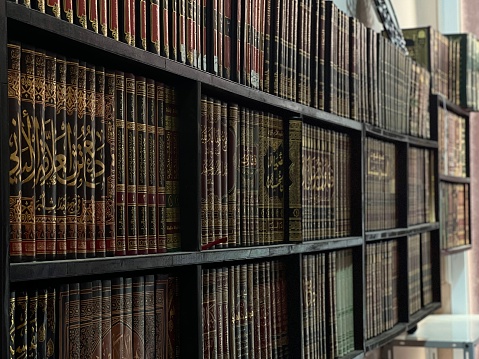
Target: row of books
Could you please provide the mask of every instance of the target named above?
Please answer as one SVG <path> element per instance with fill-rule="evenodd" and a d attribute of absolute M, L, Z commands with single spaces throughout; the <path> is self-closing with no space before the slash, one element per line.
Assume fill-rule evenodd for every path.
<path fill-rule="evenodd" d="M 431 89 L 433 93 L 442 95 L 463 108 L 476 110 L 479 106 L 479 93 L 477 89 L 479 81 L 479 66 L 477 59 L 479 48 L 478 39 L 472 34 L 467 33 L 451 34 L 443 34 L 431 27 L 420 27 L 409 29 L 403 29 L 403 33 L 410 56 L 419 64 L 431 72 Z"/>
<path fill-rule="evenodd" d="M 260 111 L 253 110 L 209 97 L 202 97 L 201 136 L 202 241 L 203 246 L 215 243 L 220 238 L 226 238 L 227 242 L 217 247 L 259 245 L 265 245 L 284 242 L 284 212 L 285 184 L 284 180 L 285 170 L 283 120 L 277 116 Z"/>
<path fill-rule="evenodd" d="M 397 150 L 393 143 L 381 141 L 373 138 L 368 137 L 366 141 L 366 221 L 365 225 L 367 231 L 395 228 L 398 222 L 397 201 L 397 185 L 396 181 L 397 169 Z"/>
<path fill-rule="evenodd" d="M 142 76 L 112 70 L 76 59 L 71 59 L 24 44 L 11 42 L 8 46 L 8 97 L 10 125 L 9 145 L 10 149 L 10 252 L 12 261 L 96 257 L 116 255 L 153 253 L 179 249 L 178 160 L 178 118 L 176 104 L 176 92 L 173 88 Z"/>
<path fill-rule="evenodd" d="M 331 1 L 317 0 L 260 0 L 248 1 L 214 0 L 206 3 L 199 0 L 139 1 L 130 0 L 125 2 L 99 0 L 93 1 L 72 0 L 61 2 L 57 0 L 51 4 L 33 5 L 36 9 L 129 44 L 261 90 L 346 117 L 380 126 L 394 131 L 428 137 L 427 133 L 413 132 L 418 122 L 427 121 L 429 88 L 423 85 L 429 81 L 427 71 L 418 69 L 414 62 L 384 37 L 343 12 Z M 30 1 L 16 0 L 27 6 L 31 6 Z"/>
<path fill-rule="evenodd" d="M 313 358 L 332 358 L 341 357 L 353 351 L 355 347 L 354 343 L 353 266 L 353 257 L 351 249 L 341 251 L 306 255 L 302 258 L 303 306 L 303 343 L 304 357 Z"/>
<path fill-rule="evenodd" d="M 408 224 L 412 225 L 424 223 L 432 223 L 436 221 L 435 200 L 436 196 L 435 177 L 435 155 L 432 150 L 414 147 L 409 147 L 408 152 Z"/>
<path fill-rule="evenodd" d="M 86 359 L 107 358 L 177 358 L 179 354 L 179 308 L 178 299 L 179 282 L 178 277 L 166 274 L 156 274 L 137 277 L 120 277 L 76 283 L 67 283 L 56 286 L 15 290 L 11 292 L 9 309 L 10 321 L 10 346 L 11 358 L 25 357 L 42 359 L 53 358 L 82 358 Z"/>
<path fill-rule="evenodd" d="M 371 243 L 366 245 L 366 339 L 372 338 L 392 328 L 398 321 L 398 294 L 397 290 L 398 280 L 398 245 L 397 240 L 389 240 L 391 241 Z"/>
<path fill-rule="evenodd" d="M 441 239 L 441 249 L 447 249 L 470 244 L 470 209 L 469 205 L 470 197 L 470 189 L 468 184 L 440 182 L 440 197 L 441 209 L 440 213 Z"/>
<path fill-rule="evenodd" d="M 413 235 L 408 237 L 408 268 L 409 314 L 412 314 L 418 311 L 423 307 L 432 302 L 432 274 L 431 251 L 431 232 L 424 232 L 424 233 Z"/>
<path fill-rule="evenodd" d="M 202 269 L 203 295 L 203 358 L 207 359 L 214 358 L 288 358 L 288 324 L 286 270 L 283 262 L 275 260 L 237 265 L 218 268 Z"/>
<path fill-rule="evenodd" d="M 468 138 L 467 123 L 466 119 L 444 108 L 440 107 L 438 109 L 438 135 L 439 157 L 439 174 L 458 177 L 467 177 L 468 173 L 467 166 L 468 166 L 467 159 L 468 148 L 467 146 Z"/>

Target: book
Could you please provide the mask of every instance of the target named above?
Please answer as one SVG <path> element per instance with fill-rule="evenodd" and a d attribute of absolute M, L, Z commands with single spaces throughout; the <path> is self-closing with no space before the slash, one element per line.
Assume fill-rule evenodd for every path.
<path fill-rule="evenodd" d="M 60 7 L 60 18 L 70 23 L 73 23 L 73 0 L 61 0 Z"/>
<path fill-rule="evenodd" d="M 166 118 L 165 107 L 165 88 L 163 83 L 156 82 L 156 95 L 157 127 L 158 160 L 157 172 L 158 174 L 157 181 L 158 188 L 157 186 L 158 224 L 157 228 L 158 236 L 157 248 L 158 252 L 165 252 L 167 249 L 167 224 L 166 197 L 166 165 L 167 161 L 166 154 L 165 119 Z"/>
<path fill-rule="evenodd" d="M 98 6 L 99 4 L 97 0 L 85 0 L 86 4 L 86 18 L 87 28 L 97 33 L 99 32 L 99 10 Z"/>
<path fill-rule="evenodd" d="M 155 277 L 152 273 L 151 275 L 144 275 L 144 320 L 145 324 L 144 329 L 144 359 L 154 359 L 157 357 L 155 353 L 155 347 L 157 338 L 155 328 L 155 318 L 156 320 L 155 311 Z M 162 357 L 159 354 L 158 357 Z"/>
<path fill-rule="evenodd" d="M 123 10 L 118 7 L 118 2 L 116 1 L 108 1 L 108 21 L 107 36 L 114 39 L 118 41 L 120 38 L 120 32 L 121 30 L 119 25 L 120 17 L 119 12 Z"/>
<path fill-rule="evenodd" d="M 102 356 L 112 355 L 112 315 L 113 311 L 112 302 L 112 279 L 103 279 L 101 283 L 101 339 L 100 343 Z"/>
<path fill-rule="evenodd" d="M 127 44 L 132 45 L 132 39 L 133 35 L 132 28 L 131 13 L 132 15 L 131 8 L 131 2 L 132 1 L 128 0 L 123 1 L 123 6 L 118 6 L 118 40 Z"/>
<path fill-rule="evenodd" d="M 79 0 L 74 3 L 73 12 L 73 23 L 81 27 L 86 28 L 88 27 L 87 16 L 87 1 L 91 1 L 89 0 Z"/>
<path fill-rule="evenodd" d="M 168 274 L 155 274 L 155 307 L 154 311 L 155 319 L 155 348 L 156 356 L 160 358 L 166 358 L 166 350 L 167 346 L 166 344 L 167 336 L 168 306 Z"/>
<path fill-rule="evenodd" d="M 10 228 L 9 249 L 11 262 L 20 262 L 22 259 L 22 200 L 21 196 L 22 180 L 22 163 L 21 142 L 22 134 L 21 129 L 22 122 L 20 108 L 21 110 L 21 73 L 20 69 L 21 59 L 21 43 L 12 42 L 8 44 L 8 102 L 9 132 L 10 163 L 9 172 L 9 196 L 9 215 Z"/>
<path fill-rule="evenodd" d="M 109 16 L 108 9 L 108 0 L 98 0 L 98 32 L 104 36 L 108 36 L 108 20 Z"/>
<path fill-rule="evenodd" d="M 134 357 L 143 358 L 145 357 L 145 279 L 143 275 L 138 277 L 134 277 L 132 281 L 132 329 L 133 342 L 132 343 L 132 353 Z"/>
<path fill-rule="evenodd" d="M 162 42 L 161 39 L 161 19 L 163 15 L 162 8 L 160 4 L 164 2 L 163 0 L 149 0 L 146 5 L 146 17 L 147 21 L 146 25 L 147 33 L 147 47 L 148 51 L 159 54 L 161 54 Z M 164 56 L 166 54 L 162 54 Z"/>
<path fill-rule="evenodd" d="M 136 29 L 135 36 L 136 34 L 136 39 L 135 43 L 137 47 L 144 50 L 148 50 L 147 37 L 148 30 L 147 25 L 148 20 L 147 17 L 147 0 L 135 0 L 135 10 L 134 12 Z"/>
<path fill-rule="evenodd" d="M 228 246 L 233 247 L 237 245 L 239 232 L 237 228 L 239 220 L 239 204 L 237 200 L 238 198 L 238 173 L 240 164 L 238 154 L 238 140 L 239 132 L 238 105 L 234 104 L 228 104 L 228 118 L 227 122 L 228 126 L 227 145 L 227 163 L 228 171 L 227 175 L 228 205 Z"/>
<path fill-rule="evenodd" d="M 147 232 L 148 254 L 157 253 L 158 247 L 157 239 L 158 235 L 157 227 L 158 223 L 157 202 L 157 183 L 158 163 L 159 159 L 157 149 L 158 145 L 157 140 L 157 118 L 158 114 L 157 110 L 155 97 L 156 93 L 155 81 L 151 79 L 146 79 L 147 93 L 146 105 L 147 117 L 147 154 L 148 152 L 147 165 L 148 170 L 147 177 Z"/>
<path fill-rule="evenodd" d="M 126 199 L 126 145 L 126 136 L 125 99 L 125 77 L 124 72 L 116 71 L 115 76 L 115 134 L 115 142 L 116 156 L 115 160 L 116 178 L 115 186 L 116 190 L 115 197 L 115 231 L 116 235 L 115 246 L 115 255 L 126 255 L 126 241 L 127 231 L 126 227 L 127 222 Z"/>
<path fill-rule="evenodd" d="M 160 0 L 160 37 L 161 45 L 160 54 L 168 59 L 170 55 L 169 40 L 170 36 L 169 15 L 169 0 Z"/>

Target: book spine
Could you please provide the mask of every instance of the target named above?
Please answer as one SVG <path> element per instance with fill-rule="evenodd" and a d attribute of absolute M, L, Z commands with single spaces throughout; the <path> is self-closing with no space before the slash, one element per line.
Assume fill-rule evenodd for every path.
<path fill-rule="evenodd" d="M 123 6 L 118 7 L 118 17 L 119 27 L 118 29 L 119 33 L 118 40 L 131 45 L 132 35 L 131 22 L 131 18 L 130 0 L 123 0 Z M 118 1 L 117 4 L 121 4 Z M 111 0 L 109 1 L 115 1 Z"/>
<path fill-rule="evenodd" d="M 168 317 L 167 340 L 167 359 L 175 359 L 179 357 L 180 334 L 179 321 L 180 310 L 179 303 L 179 288 L 178 277 L 174 276 L 169 276 L 168 281 Z"/>
<path fill-rule="evenodd" d="M 213 112 L 212 142 L 213 144 L 212 178 L 213 184 L 213 206 L 214 210 L 213 217 L 213 236 L 210 240 L 216 240 L 223 237 L 222 216 L 222 205 L 221 201 L 222 195 L 221 191 L 222 187 L 221 181 L 222 177 L 221 169 L 221 102 L 216 99 L 212 100 Z"/>
<path fill-rule="evenodd" d="M 27 292 L 28 299 L 27 304 L 27 316 L 26 320 L 27 326 L 27 342 L 28 346 L 26 352 L 28 357 L 37 357 L 38 330 L 37 312 L 38 308 L 38 293 L 37 289 L 32 289 Z"/>
<path fill-rule="evenodd" d="M 170 36 L 169 29 L 170 29 L 169 22 L 169 0 L 160 0 L 160 39 L 161 43 L 160 54 L 168 59 L 170 55 L 170 51 L 169 40 Z"/>
<path fill-rule="evenodd" d="M 169 13 L 168 11 L 169 17 L 169 55 L 171 60 L 177 60 L 177 55 L 178 33 L 178 0 L 169 0 Z"/>
<path fill-rule="evenodd" d="M 148 164 L 148 149 L 147 142 L 148 138 L 146 118 L 147 116 L 146 89 L 146 78 L 138 76 L 136 78 L 136 101 L 135 105 L 136 117 L 136 153 L 137 157 L 136 170 L 136 193 L 138 237 L 138 254 L 144 254 L 148 253 L 148 207 L 147 196 L 148 176 L 147 172 Z"/>
<path fill-rule="evenodd" d="M 15 290 L 10 292 L 10 297 L 8 310 L 9 318 L 9 339 L 8 337 L 9 345 L 9 354 L 8 359 L 15 359 L 15 338 L 16 334 L 15 334 L 17 326 L 16 317 L 16 294 Z"/>
<path fill-rule="evenodd" d="M 14 334 L 14 347 L 15 357 L 27 357 L 28 341 L 28 333 L 27 335 L 28 327 L 28 295 L 26 291 L 16 291 L 15 296 L 14 323 L 15 323 Z"/>
<path fill-rule="evenodd" d="M 60 18 L 60 6 L 61 0 L 46 0 L 46 2 L 45 13 L 52 16 L 59 18 Z"/>
<path fill-rule="evenodd" d="M 227 175 L 228 187 L 228 246 L 236 247 L 238 240 L 237 224 L 239 220 L 238 213 L 239 209 L 239 205 L 237 201 L 238 186 L 237 179 L 237 174 L 239 165 L 238 156 L 238 140 L 239 130 L 238 105 L 234 104 L 230 104 L 228 107 L 228 124 L 227 147 L 227 161 L 228 171 Z"/>
<path fill-rule="evenodd" d="M 203 57 L 202 36 L 202 32 L 203 10 L 203 1 L 201 0 L 195 0 L 196 6 L 195 12 L 196 18 L 196 49 L 197 53 L 196 58 L 196 64 L 195 66 L 199 69 L 203 69 Z"/>
<path fill-rule="evenodd" d="M 132 331 L 133 336 L 132 351 L 137 358 L 145 358 L 145 351 L 144 353 L 145 346 L 145 279 L 143 275 L 138 277 L 134 277 L 132 281 Z"/>
<path fill-rule="evenodd" d="M 158 167 L 157 136 L 156 115 L 157 117 L 155 97 L 156 90 L 155 85 L 155 81 L 151 79 L 146 79 L 147 93 L 146 105 L 147 115 L 147 152 L 148 154 L 147 163 L 147 233 L 148 253 L 151 254 L 157 253 L 157 234 L 158 236 L 157 227 L 158 220 L 157 213 L 157 177 Z"/>
<path fill-rule="evenodd" d="M 36 321 L 37 332 L 36 353 L 36 357 L 41 358 L 46 358 L 46 343 L 47 317 L 47 298 L 48 292 L 46 288 L 42 288 L 37 290 L 36 312 L 34 316 L 34 320 Z"/>
<path fill-rule="evenodd" d="M 218 61 L 217 66 L 217 75 L 223 77 L 223 57 L 224 49 L 223 45 L 224 29 L 224 0 L 218 0 L 217 17 L 216 21 L 217 23 L 217 57 Z"/>
<path fill-rule="evenodd" d="M 207 4 L 208 0 L 198 0 L 203 4 L 199 5 L 202 6 L 201 25 L 201 36 L 202 52 L 203 56 L 201 60 L 202 64 L 202 70 L 208 71 L 209 62 L 211 61 L 211 55 L 209 52 L 209 47 L 213 41 L 208 41 L 207 35 L 210 31 L 206 29 L 211 29 L 211 26 L 207 28 Z"/>
<path fill-rule="evenodd" d="M 144 359 L 154 359 L 162 356 L 155 356 L 155 343 L 156 339 L 155 324 L 155 275 L 145 275 L 144 278 Z"/>
<path fill-rule="evenodd" d="M 226 239 L 225 243 L 219 246 L 224 248 L 228 247 L 229 238 L 228 237 L 228 157 L 227 159 L 228 153 L 228 120 L 227 105 L 224 101 L 221 104 L 221 138 L 220 142 L 221 150 L 220 158 L 221 162 L 221 204 L 222 220 L 221 224 L 222 228 L 222 236 Z"/>
<path fill-rule="evenodd" d="M 83 171 L 84 175 L 85 195 L 84 214 L 86 231 L 86 256 L 91 258 L 96 256 L 96 229 L 95 194 L 95 161 L 96 157 L 95 138 L 96 91 L 96 74 L 94 65 L 88 63 L 86 70 L 86 104 L 83 152 L 84 152 L 84 164 Z"/>
<path fill-rule="evenodd" d="M 95 242 L 95 256 L 102 257 L 106 257 L 106 194 L 107 188 L 106 167 L 111 165 L 106 163 L 106 149 L 107 137 L 105 117 L 105 69 L 101 66 L 97 66 L 95 70 L 95 112 L 93 140 L 94 156 L 94 221 L 95 225 L 93 234 L 93 238 Z"/>
<path fill-rule="evenodd" d="M 127 206 L 126 221 L 127 246 L 126 251 L 128 255 L 134 255 L 138 253 L 138 209 L 137 198 L 138 174 L 137 163 L 138 159 L 137 154 L 137 126 L 135 120 L 137 113 L 135 98 L 135 76 L 130 73 L 125 73 L 125 107 L 126 147 L 125 151 L 126 159 L 126 202 Z"/>
<path fill-rule="evenodd" d="M 67 356 L 81 357 L 81 315 L 82 317 L 81 308 L 81 292 L 80 283 L 69 283 L 68 298 L 68 302 L 60 310 L 69 311 L 69 320 L 67 326 L 60 327 L 60 332 L 66 334 L 67 338 L 66 337 Z"/>
<path fill-rule="evenodd" d="M 116 0 L 107 0 L 108 2 L 108 21 L 107 36 L 116 40 L 120 40 L 119 18 L 119 14 L 118 1 Z"/>
<path fill-rule="evenodd" d="M 211 242 L 215 240 L 218 233 L 216 226 L 215 220 L 218 216 L 215 210 L 215 206 L 217 206 L 215 198 L 215 191 L 218 195 L 218 189 L 216 188 L 215 177 L 215 127 L 214 104 L 214 100 L 211 98 L 206 98 L 206 109 L 207 113 L 206 122 L 206 167 L 206 208 L 208 212 L 207 218 L 208 236 L 208 241 Z"/>
<path fill-rule="evenodd" d="M 97 0 L 98 2 L 98 32 L 104 36 L 108 36 L 108 15 L 109 17 L 108 10 L 108 0 Z"/>
<path fill-rule="evenodd" d="M 38 121 L 35 115 L 36 108 L 41 109 L 43 95 L 36 90 L 40 85 L 40 81 L 36 72 L 35 60 L 40 60 L 40 55 L 37 56 L 35 50 L 31 47 L 24 45 L 21 50 L 20 59 L 21 83 L 21 101 L 20 106 L 22 119 L 20 125 L 22 129 L 22 134 L 19 139 L 20 143 L 20 147 L 22 168 L 20 173 L 21 183 L 21 223 L 22 261 L 36 260 L 37 245 L 36 240 L 37 233 L 42 234 L 44 227 L 41 225 L 36 226 L 37 209 L 36 198 L 41 198 L 39 191 L 41 187 L 38 183 L 40 179 L 37 169 L 38 165 L 41 164 L 41 160 L 36 158 L 41 152 L 39 148 L 42 134 L 39 126 L 43 124 L 44 129 L 43 113 Z M 45 238 L 38 245 L 43 252 L 43 259 L 45 259 Z M 39 217 L 44 208 L 39 200 Z M 44 69 L 44 56 L 43 58 L 43 71 Z"/>
<path fill-rule="evenodd" d="M 66 21 L 70 23 L 73 23 L 73 0 L 61 0 L 60 13 L 60 15 L 61 19 Z"/>
<path fill-rule="evenodd" d="M 129 0 L 130 2 L 130 29 L 131 33 L 130 44 L 132 46 L 136 46 L 140 47 L 136 40 L 137 28 L 136 14 L 137 14 L 136 4 L 136 0 Z M 138 9 L 139 13 L 140 9 Z"/>
<path fill-rule="evenodd" d="M 97 0 L 85 0 L 86 2 L 86 7 L 87 7 L 86 11 L 87 17 L 86 15 L 87 27 L 88 29 L 98 33 L 99 28 L 98 27 L 99 23 L 98 10 L 98 5 Z"/>
<path fill-rule="evenodd" d="M 162 2 L 165 0 L 149 0 L 149 7 L 147 10 L 147 29 L 148 33 L 147 38 L 148 42 L 147 47 L 148 51 L 158 54 L 161 54 L 162 51 L 161 32 L 161 23 L 160 19 L 163 14 L 161 12 L 160 2 Z M 166 54 L 162 54 L 164 56 Z"/>
<path fill-rule="evenodd" d="M 194 67 L 197 67 L 196 52 L 196 15 L 195 17 L 196 11 L 196 1 L 191 0 L 187 0 L 186 9 L 186 63 Z"/>
<path fill-rule="evenodd" d="M 113 311 L 112 300 L 112 279 L 105 279 L 101 281 L 101 342 L 100 342 L 102 358 L 107 358 L 112 355 L 112 315 Z"/>
<path fill-rule="evenodd" d="M 94 311 L 93 302 L 92 282 L 90 281 L 80 283 L 79 299 L 79 312 L 74 314 L 79 316 L 79 339 L 81 344 L 80 347 L 80 358 L 88 357 L 94 344 L 94 340 L 92 328 L 93 314 Z M 97 316 L 97 313 L 94 314 Z"/>
<path fill-rule="evenodd" d="M 124 277 L 123 282 L 123 334 L 126 341 L 123 345 L 123 357 L 128 356 L 133 352 L 134 331 L 133 322 L 133 278 L 129 277 Z"/>
<path fill-rule="evenodd" d="M 57 220 L 57 212 L 55 204 L 57 203 L 57 187 L 55 162 L 56 162 L 56 103 L 56 55 L 47 51 L 45 59 L 45 153 L 45 158 L 43 161 L 45 188 L 45 216 L 46 258 L 50 260 L 55 258 L 56 254 Z"/>
<path fill-rule="evenodd" d="M 166 211 L 167 247 L 167 251 L 175 251 L 180 249 L 180 222 L 179 199 L 179 165 L 178 150 L 179 142 L 178 129 L 179 121 L 177 113 L 176 93 L 173 87 L 165 87 L 165 138 L 166 180 L 165 186 L 166 202 Z"/>
<path fill-rule="evenodd" d="M 126 201 L 126 137 L 125 130 L 126 126 L 125 115 L 125 79 L 124 72 L 116 71 L 115 78 L 115 139 L 116 157 L 115 161 L 116 177 L 115 211 L 116 215 L 115 217 L 116 229 L 115 227 L 116 236 L 115 255 L 126 255 L 126 226 L 127 222 Z"/>
<path fill-rule="evenodd" d="M 285 239 L 285 234 L 284 230 L 285 226 L 284 219 L 285 206 L 284 202 L 285 192 L 284 174 L 286 170 L 284 164 L 283 158 L 285 158 L 284 149 L 284 136 L 283 119 L 276 116 L 270 116 L 268 134 L 267 138 L 269 146 L 268 160 L 268 174 L 267 183 L 269 183 L 268 194 L 268 207 L 270 208 L 269 223 L 272 228 L 270 229 L 273 243 L 283 243 Z"/>
<path fill-rule="evenodd" d="M 135 0 L 136 2 L 135 11 L 134 15 L 136 19 L 135 21 L 136 25 L 136 46 L 144 50 L 148 50 L 147 41 L 147 4 L 146 0 Z"/>
<path fill-rule="evenodd" d="M 41 154 L 45 153 L 45 61 L 45 51 L 37 49 L 34 54 L 34 60 L 35 64 L 34 71 L 35 102 L 34 106 L 35 116 L 33 120 L 33 124 L 35 160 L 35 165 L 34 190 L 35 194 L 34 198 L 35 204 L 35 234 L 36 256 L 37 260 L 46 260 L 46 208 L 43 200 L 45 196 L 45 157 Z"/>
<path fill-rule="evenodd" d="M 203 95 L 201 101 L 201 133 L 200 137 L 201 143 L 201 196 L 202 216 L 201 221 L 202 225 L 201 230 L 201 244 L 205 245 L 210 242 L 209 225 L 210 215 L 209 210 L 210 204 L 208 198 L 208 183 L 209 179 L 208 175 L 209 171 L 208 154 L 208 139 L 209 135 L 208 116 L 208 101 L 207 97 Z"/>
<path fill-rule="evenodd" d="M 73 19 L 73 23 L 80 26 L 84 28 L 87 28 L 88 24 L 87 23 L 87 1 L 91 1 L 89 0 L 77 0 L 74 5 Z"/>
<path fill-rule="evenodd" d="M 186 0 L 178 0 L 178 46 L 178 52 L 177 57 L 178 61 L 182 63 L 186 63 L 187 48 L 186 39 L 186 29 L 187 31 L 186 22 L 187 15 L 186 12 Z"/>
<path fill-rule="evenodd" d="M 106 181 L 104 185 L 106 188 L 104 202 L 105 200 L 105 246 L 106 256 L 114 256 L 116 248 L 116 230 L 115 226 L 116 212 L 116 175 L 118 170 L 117 163 L 117 146 L 115 138 L 117 130 L 116 127 L 116 84 L 115 72 L 110 70 L 105 70 L 105 77 L 104 112 L 104 124 L 105 130 L 104 134 L 105 142 L 104 158 L 105 172 L 104 177 Z"/>
<path fill-rule="evenodd" d="M 210 351 L 212 350 L 210 348 L 209 329 L 210 303 L 209 304 L 210 299 L 209 288 L 209 275 L 210 269 L 202 269 L 202 314 L 203 336 L 203 358 L 205 359 L 211 357 Z"/>
<path fill-rule="evenodd" d="M 21 61 L 21 44 L 16 42 L 10 42 L 8 45 L 8 106 L 9 128 L 10 163 L 9 174 L 9 183 L 10 187 L 9 208 L 10 236 L 9 244 L 10 262 L 22 262 L 22 201 L 21 197 L 22 179 L 22 154 L 21 150 L 22 132 L 21 105 L 22 96 L 21 93 L 21 73 L 20 69 Z"/>
<path fill-rule="evenodd" d="M 302 121 L 298 120 L 290 120 L 289 125 L 289 159 L 290 163 L 289 168 L 289 178 L 290 182 L 289 189 L 289 230 L 289 241 L 302 241 L 302 200 L 301 195 L 302 191 L 301 187 L 302 167 L 303 165 L 301 161 L 302 147 Z"/>
<path fill-rule="evenodd" d="M 167 247 L 166 242 L 167 244 L 166 207 L 166 165 L 167 161 L 166 154 L 165 127 L 165 89 L 163 84 L 156 82 L 156 96 L 157 128 L 158 163 L 157 164 L 157 190 L 158 222 L 157 231 L 158 235 L 157 248 L 158 252 L 165 252 Z"/>
<path fill-rule="evenodd" d="M 217 358 L 224 358 L 224 351 L 223 353 L 224 345 L 224 335 L 223 319 L 224 315 L 223 310 L 222 282 L 222 278 L 224 275 L 226 268 L 216 268 L 216 274 L 214 279 L 216 283 L 215 300 L 215 306 L 214 310 L 216 311 L 215 321 L 216 321 L 215 325 L 217 338 L 216 346 L 216 350 Z"/>
<path fill-rule="evenodd" d="M 223 77 L 227 79 L 232 79 L 232 45 L 232 35 L 233 31 L 232 28 L 233 24 L 232 20 L 233 0 L 224 0 L 224 7 L 223 32 L 224 36 L 222 42 L 223 40 Z"/>
<path fill-rule="evenodd" d="M 119 338 L 127 338 L 131 340 L 131 337 L 128 338 L 128 329 L 125 324 L 126 322 L 124 317 L 126 313 L 124 299 L 124 277 L 116 277 L 111 280 L 111 350 L 113 354 L 112 358 L 123 358 L 124 356 L 125 346 L 121 340 L 119 342 L 115 341 Z M 131 341 L 127 343 L 131 345 Z"/>
<path fill-rule="evenodd" d="M 86 173 L 86 169 L 83 165 L 87 160 L 87 154 L 85 150 L 86 140 L 87 142 L 86 132 L 89 125 L 87 121 L 87 93 L 86 84 L 87 80 L 86 67 L 86 62 L 79 60 L 78 73 L 77 100 L 76 137 L 77 143 L 77 168 L 78 168 L 76 180 L 76 210 L 77 236 L 77 258 L 86 258 L 87 247 L 87 242 L 86 238 L 87 234 L 86 220 L 87 210 L 87 196 Z"/>
<path fill-rule="evenodd" d="M 155 277 L 155 313 L 154 311 L 155 319 L 155 346 L 156 358 L 166 358 L 166 349 L 167 329 L 166 327 L 168 319 L 168 307 L 167 303 L 168 293 L 168 275 L 162 274 L 156 274 Z"/>

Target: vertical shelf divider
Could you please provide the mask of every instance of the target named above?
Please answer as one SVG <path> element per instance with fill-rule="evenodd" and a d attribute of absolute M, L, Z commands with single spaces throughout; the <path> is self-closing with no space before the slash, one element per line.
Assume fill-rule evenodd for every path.
<path fill-rule="evenodd" d="M 287 271 L 287 290 L 288 316 L 289 354 L 291 358 L 304 358 L 303 347 L 303 316 L 302 307 L 303 299 L 302 276 L 302 254 L 298 254 L 291 256 L 285 260 Z"/>

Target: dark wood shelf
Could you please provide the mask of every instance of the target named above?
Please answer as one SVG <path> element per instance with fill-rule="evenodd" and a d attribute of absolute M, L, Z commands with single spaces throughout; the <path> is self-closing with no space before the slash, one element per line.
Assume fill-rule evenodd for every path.
<path fill-rule="evenodd" d="M 462 107 L 452 102 L 444 96 L 443 95 L 433 94 L 432 97 L 435 100 L 437 105 L 441 107 L 445 107 L 446 109 L 459 115 L 464 117 L 468 117 L 471 110 L 462 108 Z"/>
<path fill-rule="evenodd" d="M 36 262 L 14 263 L 10 264 L 10 278 L 11 282 L 42 280 L 53 278 L 63 278 L 139 271 L 184 266 L 251 260 L 305 253 L 310 253 L 361 246 L 363 242 L 361 237 L 349 237 L 337 239 L 293 244 L 224 249 L 215 249 L 198 252 L 180 252 L 151 255 L 127 256 L 70 260 L 60 260 Z"/>
<path fill-rule="evenodd" d="M 388 140 L 398 142 L 408 142 L 408 136 L 404 134 L 400 134 L 393 131 L 388 130 L 381 128 L 375 126 L 370 124 L 364 124 L 367 136 L 371 136 L 380 139 Z"/>
<path fill-rule="evenodd" d="M 364 352 L 362 351 L 356 350 L 358 351 L 354 351 L 344 356 L 338 358 L 341 359 L 363 359 L 364 357 Z"/>
<path fill-rule="evenodd" d="M 438 142 L 433 140 L 429 139 L 420 138 L 412 136 L 408 136 L 407 139 L 408 139 L 408 143 L 414 146 L 419 147 L 428 148 L 435 149 L 433 148 L 438 148 Z"/>
<path fill-rule="evenodd" d="M 454 247 L 449 248 L 441 249 L 441 253 L 444 254 L 452 254 L 461 252 L 469 250 L 473 247 L 472 246 L 471 244 L 466 244 L 468 245 L 465 245 Z"/>
<path fill-rule="evenodd" d="M 420 321 L 437 310 L 441 308 L 441 303 L 433 302 L 424 307 L 417 312 L 411 315 L 408 324 L 407 322 L 406 330 L 409 330 L 414 328 L 417 324 Z"/>
<path fill-rule="evenodd" d="M 446 176 L 448 175 L 439 175 L 439 180 L 444 182 L 457 183 L 470 183 L 470 178 L 468 177 Z"/>
<path fill-rule="evenodd" d="M 389 239 L 411 235 L 415 234 L 439 229 L 439 225 L 438 221 L 433 223 L 428 223 L 416 225 L 405 228 L 397 228 L 385 230 L 366 232 L 366 242 L 371 242 L 380 240 Z"/>
<path fill-rule="evenodd" d="M 394 327 L 387 331 L 377 336 L 366 341 L 365 350 L 366 352 L 383 346 L 392 341 L 395 337 L 401 333 L 406 330 L 407 325 L 404 323 L 397 323 Z"/>

